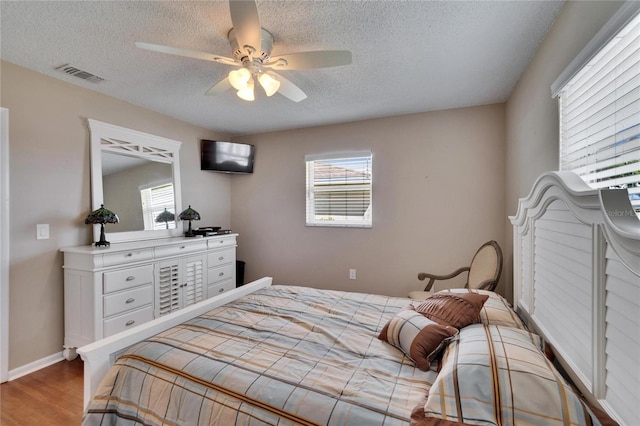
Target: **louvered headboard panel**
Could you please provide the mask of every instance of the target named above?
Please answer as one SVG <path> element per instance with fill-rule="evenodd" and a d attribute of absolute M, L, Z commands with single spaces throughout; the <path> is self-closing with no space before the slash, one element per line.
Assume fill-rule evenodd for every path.
<path fill-rule="evenodd" d="M 640 393 L 640 310 L 638 304 L 640 297 L 640 290 L 639 277 L 623 264 L 612 248 L 608 247 L 606 253 L 605 319 L 605 395 L 612 407 L 626 419 L 635 419 L 636 423 L 640 420 L 640 402 L 637 397 Z M 627 365 L 633 365 L 631 369 L 624 368 Z"/>
<path fill-rule="evenodd" d="M 621 424 L 635 425 L 640 417 L 640 221 L 631 207 L 626 190 L 592 190 L 576 175 L 570 172 L 549 172 L 539 177 L 528 196 L 520 200 L 517 214 L 510 218 L 514 228 L 514 304 L 517 310 L 554 350 L 558 360 L 574 382 L 591 401 L 598 404 Z"/>

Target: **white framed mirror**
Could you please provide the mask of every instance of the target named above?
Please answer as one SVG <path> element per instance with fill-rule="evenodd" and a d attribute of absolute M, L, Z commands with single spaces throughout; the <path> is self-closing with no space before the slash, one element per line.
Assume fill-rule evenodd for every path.
<path fill-rule="evenodd" d="M 106 239 L 111 242 L 135 241 L 178 236 L 182 234 L 182 224 L 178 219 L 181 206 L 181 194 L 179 153 L 181 142 L 94 120 L 88 118 L 88 123 L 91 137 L 91 172 L 92 210 L 98 209 L 101 205 L 117 214 L 119 218 L 119 223 L 105 225 Z M 100 227 L 94 224 L 94 241 L 99 241 Z M 175 217 L 171 221 L 171 213 Z"/>

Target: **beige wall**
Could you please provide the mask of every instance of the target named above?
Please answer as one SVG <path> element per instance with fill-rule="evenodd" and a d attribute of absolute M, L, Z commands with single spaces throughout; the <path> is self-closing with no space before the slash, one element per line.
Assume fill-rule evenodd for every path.
<path fill-rule="evenodd" d="M 239 233 L 238 259 L 246 261 L 247 280 L 266 275 L 273 275 L 275 283 L 303 285 L 402 296 L 422 286 L 416 275 L 421 271 L 446 273 L 469 263 L 477 248 L 485 241 L 495 239 L 502 245 L 506 219 L 504 214 L 504 105 L 478 107 L 401 116 L 329 126 L 249 136 L 235 139 L 257 145 L 254 175 L 232 177 L 232 228 Z M 373 154 L 373 229 L 305 227 L 305 155 L 342 150 L 371 150 Z M 357 268 L 357 281 L 348 280 L 348 268 Z"/>
<path fill-rule="evenodd" d="M 518 199 L 527 195 L 537 177 L 543 172 L 557 170 L 559 166 L 558 157 L 559 132 L 557 100 L 551 97 L 550 85 L 601 28 L 622 3 L 607 1 L 569 1 L 564 7 L 527 69 L 515 87 L 506 105 L 506 216 L 516 214 Z M 508 276 L 512 274 L 511 242 L 508 248 L 507 266 Z M 509 224 L 505 233 L 506 238 L 510 241 L 513 235 Z M 511 287 L 507 295 L 511 298 Z"/>
<path fill-rule="evenodd" d="M 199 170 L 199 138 L 213 139 L 224 136 L 61 81 L 1 61 L 1 105 L 9 109 L 10 147 L 10 303 L 9 369 L 13 369 L 61 351 L 63 342 L 63 280 L 61 247 L 88 244 L 92 240 L 91 228 L 82 222 L 90 210 L 89 133 L 85 118 L 91 118 L 181 141 L 182 200 L 184 205 L 190 204 L 201 213 L 204 222 L 230 226 L 230 181 L 228 176 Z M 36 240 L 36 225 L 40 223 L 50 223 L 51 239 Z"/>

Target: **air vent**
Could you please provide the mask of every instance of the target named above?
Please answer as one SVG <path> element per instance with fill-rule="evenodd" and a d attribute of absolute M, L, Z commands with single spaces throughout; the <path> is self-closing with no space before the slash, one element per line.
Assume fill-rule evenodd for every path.
<path fill-rule="evenodd" d="M 99 83 L 105 80 L 103 78 L 88 72 L 80 69 L 69 64 L 65 64 L 56 68 L 56 69 L 67 74 L 95 83 Z"/>

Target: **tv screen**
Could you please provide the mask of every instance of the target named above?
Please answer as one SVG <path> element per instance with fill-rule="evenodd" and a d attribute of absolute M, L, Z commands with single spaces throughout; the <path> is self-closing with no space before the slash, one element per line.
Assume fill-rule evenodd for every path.
<path fill-rule="evenodd" d="M 253 173 L 254 158 L 255 146 L 247 144 L 207 140 L 201 140 L 201 170 L 207 170 L 231 173 Z"/>

